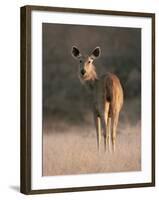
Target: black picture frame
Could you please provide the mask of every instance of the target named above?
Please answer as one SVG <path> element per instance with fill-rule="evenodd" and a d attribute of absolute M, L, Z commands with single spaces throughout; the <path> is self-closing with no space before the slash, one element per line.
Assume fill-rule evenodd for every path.
<path fill-rule="evenodd" d="M 25 6 L 21 8 L 21 68 L 21 142 L 21 149 L 20 156 L 21 160 L 20 165 L 21 176 L 20 185 L 20 191 L 25 194 L 37 194 L 48 193 L 71 192 L 80 191 L 97 190 L 116 189 L 127 188 L 146 187 L 155 186 L 155 14 L 151 13 L 127 12 L 120 11 L 96 10 L 86 9 L 64 8 L 53 7 L 39 6 Z M 68 13 L 66 12 L 77 13 L 82 13 L 102 15 L 128 16 L 141 17 L 147 17 L 152 19 L 152 78 L 152 106 L 152 145 L 151 150 L 152 154 L 151 173 L 152 180 L 148 183 L 123 184 L 117 185 L 110 185 L 92 186 L 86 187 L 64 188 L 55 188 L 49 189 L 33 190 L 31 186 L 31 133 L 31 87 L 32 82 L 31 77 L 31 39 L 32 41 L 31 34 L 31 14 L 33 10 L 40 11 L 47 11 L 51 12 L 52 11 L 61 12 Z"/>

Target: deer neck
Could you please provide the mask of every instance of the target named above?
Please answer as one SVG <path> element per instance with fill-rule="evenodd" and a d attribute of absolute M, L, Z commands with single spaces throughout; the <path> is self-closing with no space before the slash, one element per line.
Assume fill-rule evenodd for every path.
<path fill-rule="evenodd" d="M 89 75 L 85 81 L 86 86 L 91 90 L 94 90 L 96 84 L 98 80 L 98 78 L 97 74 L 95 70 L 91 71 Z"/>

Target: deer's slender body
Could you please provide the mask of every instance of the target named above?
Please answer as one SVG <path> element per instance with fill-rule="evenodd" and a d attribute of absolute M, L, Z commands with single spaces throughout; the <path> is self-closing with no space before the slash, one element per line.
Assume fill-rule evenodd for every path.
<path fill-rule="evenodd" d="M 113 150 L 115 151 L 116 135 L 117 128 L 120 110 L 121 110 L 123 103 L 123 90 L 119 79 L 116 75 L 111 73 L 107 73 L 103 75 L 100 77 L 98 77 L 95 66 L 93 63 L 94 59 L 98 58 L 100 55 L 100 51 L 101 51 L 99 47 L 96 47 L 90 56 L 82 56 L 79 50 L 75 47 L 73 47 L 72 50 L 72 55 L 80 61 L 79 76 L 81 82 L 85 84 L 91 92 L 91 96 L 93 108 L 94 119 L 97 135 L 97 140 L 98 150 L 99 148 L 101 143 L 102 135 L 102 130 L 103 132 L 105 148 L 109 149 L 110 151 L 110 141 L 112 141 Z"/>

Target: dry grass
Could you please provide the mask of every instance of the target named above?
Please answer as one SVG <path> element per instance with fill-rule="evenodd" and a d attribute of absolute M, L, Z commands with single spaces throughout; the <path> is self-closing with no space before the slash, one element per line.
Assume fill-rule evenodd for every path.
<path fill-rule="evenodd" d="M 88 126 L 71 126 L 70 128 L 66 125 L 61 123 L 59 128 L 56 122 L 56 127 L 55 124 L 49 127 L 44 126 L 43 143 L 43 175 L 46 176 L 58 175 L 75 174 L 93 173 L 112 172 L 135 171 L 141 170 L 141 152 L 140 150 L 141 144 L 140 123 L 132 127 L 128 122 L 125 126 L 119 124 L 117 139 L 116 153 L 109 153 L 104 151 L 104 145 L 103 143 L 99 153 L 97 150 L 96 141 L 96 135 L 94 127 L 92 125 Z"/>

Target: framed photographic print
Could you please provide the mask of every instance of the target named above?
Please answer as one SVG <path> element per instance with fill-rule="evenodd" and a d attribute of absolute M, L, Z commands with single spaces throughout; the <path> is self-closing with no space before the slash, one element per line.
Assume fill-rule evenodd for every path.
<path fill-rule="evenodd" d="M 21 10 L 21 193 L 30 194 L 110 189 L 122 188 L 155 186 L 155 14 L 115 11 L 81 9 L 35 6 L 23 6 Z"/>

